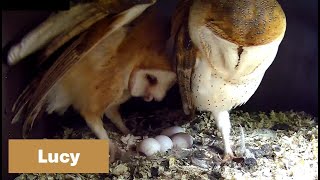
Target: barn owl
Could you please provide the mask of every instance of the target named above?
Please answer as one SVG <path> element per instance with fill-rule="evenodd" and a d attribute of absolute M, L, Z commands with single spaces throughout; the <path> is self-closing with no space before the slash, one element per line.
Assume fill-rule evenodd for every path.
<path fill-rule="evenodd" d="M 281 7 L 276 0 L 236 0 L 232 1 L 222 0 L 181 0 L 178 4 L 172 19 L 171 36 L 169 42 L 174 49 L 173 53 L 184 112 L 193 115 L 195 110 L 211 112 L 211 118 L 215 119 L 218 128 L 222 135 L 224 146 L 224 156 L 223 160 L 227 161 L 234 157 L 231 147 L 230 136 L 231 127 L 229 113 L 230 110 L 247 102 L 257 89 L 266 71 L 274 60 L 281 42 L 284 36 L 286 28 L 286 20 L 285 15 Z"/>
<path fill-rule="evenodd" d="M 40 112 L 45 110 L 49 113 L 55 112 L 63 114 L 70 105 L 77 110 L 97 137 L 101 139 L 108 139 L 108 132 L 103 128 L 102 116 L 105 115 L 114 123 L 119 130 L 126 134 L 130 132 L 129 131 L 122 120 L 119 110 L 120 105 L 125 102 L 131 97 L 141 97 L 146 101 L 160 101 L 165 97 L 167 90 L 173 86 L 176 80 L 176 76 L 165 50 L 166 41 L 168 37 L 167 26 L 163 17 L 157 15 L 157 11 L 153 8 L 147 9 L 151 4 L 145 5 L 137 5 L 112 18 L 108 17 L 103 18 L 93 25 L 82 34 L 69 46 L 40 79 L 32 83 L 17 101 L 17 106 L 13 107 L 16 114 L 13 121 L 19 120 L 25 114 L 26 120 L 24 124 L 23 131 L 24 137 L 28 134 L 36 117 L 38 116 Z M 115 158 L 116 148 L 110 140 L 110 161 L 112 162 Z"/>

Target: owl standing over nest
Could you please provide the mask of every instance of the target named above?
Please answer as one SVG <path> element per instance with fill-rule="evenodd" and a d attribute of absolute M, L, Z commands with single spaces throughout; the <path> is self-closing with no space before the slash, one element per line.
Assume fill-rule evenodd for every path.
<path fill-rule="evenodd" d="M 195 110 L 206 111 L 210 111 L 222 136 L 224 144 L 224 160 L 230 159 L 234 156 L 231 147 L 229 138 L 231 126 L 229 115 L 230 110 L 247 102 L 257 89 L 266 71 L 275 58 L 280 44 L 284 36 L 286 28 L 286 20 L 285 15 L 279 3 L 275 0 L 236 0 L 232 1 L 224 0 L 181 0 L 178 4 L 172 20 L 170 44 L 174 47 L 173 55 L 175 59 L 176 69 L 180 91 L 182 99 L 184 112 L 187 114 L 193 114 Z"/>

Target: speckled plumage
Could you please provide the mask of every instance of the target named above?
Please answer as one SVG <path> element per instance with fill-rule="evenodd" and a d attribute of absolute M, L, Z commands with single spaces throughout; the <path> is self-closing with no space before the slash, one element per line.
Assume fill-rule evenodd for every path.
<path fill-rule="evenodd" d="M 286 25 L 285 15 L 277 1 L 273 0 L 262 1 L 240 0 L 233 1 L 215 0 L 211 1 L 205 0 L 185 0 L 179 2 L 178 6 L 172 20 L 173 24 L 171 31 L 171 40 L 174 41 L 176 66 L 181 96 L 184 110 L 186 114 L 193 113 L 196 109 L 202 111 L 210 111 L 218 126 L 223 138 L 225 147 L 224 151 L 227 158 L 233 156 L 229 140 L 230 129 L 231 127 L 229 115 L 229 110 L 247 102 L 257 89 L 263 77 L 265 72 L 272 63 L 277 53 L 280 44 L 284 36 Z"/>

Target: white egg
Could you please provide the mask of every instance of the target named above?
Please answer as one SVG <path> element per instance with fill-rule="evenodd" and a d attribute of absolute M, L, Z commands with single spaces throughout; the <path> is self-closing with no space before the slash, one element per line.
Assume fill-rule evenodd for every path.
<path fill-rule="evenodd" d="M 143 140 L 142 140 L 139 145 L 138 147 L 138 151 L 141 152 L 147 156 L 150 156 L 160 151 L 161 147 L 160 143 L 155 139 L 153 138 L 148 138 Z"/>
<path fill-rule="evenodd" d="M 167 136 L 163 135 L 159 135 L 154 138 L 160 143 L 161 149 L 160 147 L 160 152 L 165 152 L 169 150 L 170 149 L 172 149 L 173 145 L 173 143 L 171 139 Z"/>
<path fill-rule="evenodd" d="M 178 126 L 172 126 L 174 127 L 170 127 L 166 129 L 164 129 L 161 133 L 161 135 L 164 135 L 169 137 L 173 136 L 173 135 L 181 132 L 185 132 L 186 131 L 182 128 Z"/>
<path fill-rule="evenodd" d="M 175 135 L 171 137 L 173 143 L 173 147 L 178 148 L 191 148 L 193 143 L 193 137 L 186 133 L 179 133 L 175 134 Z"/>

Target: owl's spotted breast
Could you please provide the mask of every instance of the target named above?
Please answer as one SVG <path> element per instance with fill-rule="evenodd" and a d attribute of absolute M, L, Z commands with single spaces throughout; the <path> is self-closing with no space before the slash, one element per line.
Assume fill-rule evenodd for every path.
<path fill-rule="evenodd" d="M 224 78 L 220 76 L 212 69 L 208 68 L 208 63 L 205 61 L 199 61 L 198 65 L 193 74 L 192 81 L 192 92 L 193 98 L 196 108 L 201 111 L 227 111 L 248 101 L 249 99 L 254 93 L 258 87 L 263 77 L 263 73 L 260 75 L 249 79 L 251 80 L 233 82 L 225 80 Z"/>
<path fill-rule="evenodd" d="M 214 35 L 208 35 L 211 46 L 210 45 L 211 52 L 206 56 L 200 53 L 197 58 L 192 77 L 192 94 L 194 103 L 198 110 L 217 111 L 227 111 L 235 107 L 247 102 L 254 93 L 260 84 L 265 72 L 272 63 L 276 54 L 280 40 L 280 39 L 268 44 L 252 47 L 243 47 L 241 56 L 238 56 L 238 50 L 234 48 L 236 45 L 230 42 L 224 40 Z"/>

